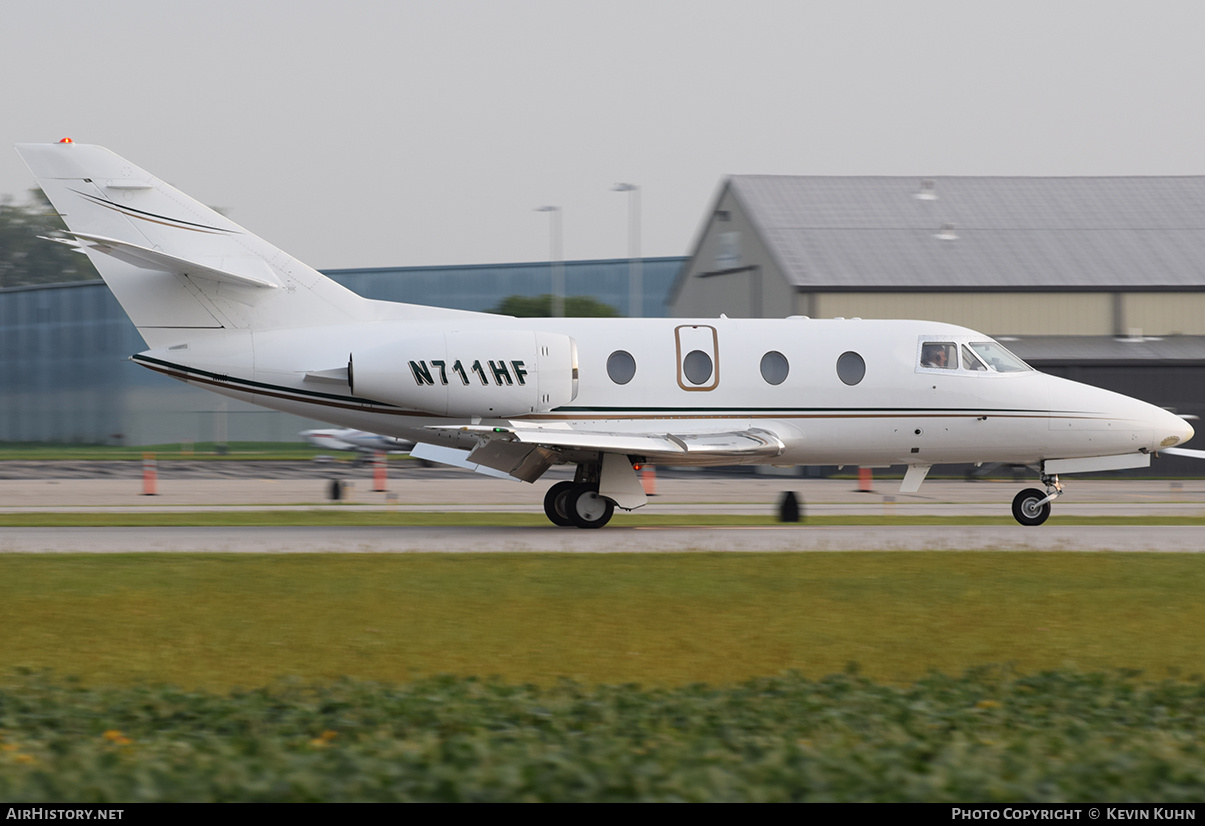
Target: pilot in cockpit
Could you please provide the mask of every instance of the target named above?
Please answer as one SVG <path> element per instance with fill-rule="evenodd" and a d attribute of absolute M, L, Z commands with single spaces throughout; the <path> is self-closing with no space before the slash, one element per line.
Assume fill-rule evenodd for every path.
<path fill-rule="evenodd" d="M 953 366 L 949 361 L 948 345 L 943 343 L 927 343 L 922 346 L 921 361 L 921 366 L 928 368 L 949 368 Z"/>

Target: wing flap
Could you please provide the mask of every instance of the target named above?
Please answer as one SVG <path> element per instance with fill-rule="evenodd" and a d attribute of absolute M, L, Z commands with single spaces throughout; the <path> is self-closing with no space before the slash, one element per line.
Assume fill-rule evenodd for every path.
<path fill-rule="evenodd" d="M 415 458 L 447 465 L 464 468 L 481 474 L 514 481 L 522 481 L 516 477 L 488 466 L 469 461 L 470 451 L 435 445 L 428 443 L 419 443 L 411 450 L 410 455 Z"/>
<path fill-rule="evenodd" d="M 493 468 L 521 481 L 534 482 L 557 461 L 556 452 L 545 447 L 498 440 L 483 441 L 467 455 L 467 461 L 488 468 Z"/>

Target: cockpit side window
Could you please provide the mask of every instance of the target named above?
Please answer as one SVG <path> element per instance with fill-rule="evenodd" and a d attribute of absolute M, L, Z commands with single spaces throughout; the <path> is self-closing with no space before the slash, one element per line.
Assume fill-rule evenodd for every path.
<path fill-rule="evenodd" d="M 920 366 L 926 368 L 949 369 L 958 369 L 957 348 L 953 342 L 924 342 L 921 349 Z"/>
<path fill-rule="evenodd" d="M 963 365 L 964 369 L 975 371 L 985 371 L 988 369 L 980 359 L 976 357 L 972 351 L 964 344 L 961 349 Z"/>

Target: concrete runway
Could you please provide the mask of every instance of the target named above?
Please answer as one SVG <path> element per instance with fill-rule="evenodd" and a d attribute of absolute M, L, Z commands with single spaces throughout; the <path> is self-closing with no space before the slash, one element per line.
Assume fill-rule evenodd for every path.
<path fill-rule="evenodd" d="M 813 527 L 806 525 L 717 528 L 624 527 L 622 514 L 603 530 L 477 527 L 39 528 L 0 528 L 0 552 L 307 552 L 587 552 L 947 550 L 1120 551 L 1200 552 L 1205 546 L 1205 526 L 1058 526 L 1057 515 L 1205 516 L 1205 480 L 1084 480 L 1065 478 L 1067 494 L 1055 503 L 1053 522 L 1036 528 L 990 526 Z M 294 463 L 195 463 L 195 467 L 164 462 L 161 467 L 155 496 L 144 496 L 136 463 L 106 463 L 105 467 L 81 467 L 79 463 L 31 463 L 0 478 L 0 512 L 151 512 L 286 509 L 541 513 L 543 490 L 566 474 L 555 470 L 534 486 L 484 478 L 454 469 L 391 466 L 386 491 L 374 491 L 370 470 Z M 930 480 L 914 495 L 897 494 L 898 480 L 875 480 L 873 492 L 860 492 L 855 480 L 731 475 L 675 471 L 658 474 L 655 496 L 645 510 L 650 513 L 775 514 L 781 493 L 790 489 L 802 500 L 806 515 L 1009 515 L 1012 496 L 1034 481 L 992 481 Z M 336 503 L 326 499 L 332 476 L 345 480 L 345 499 Z"/>
<path fill-rule="evenodd" d="M 0 528 L 0 553 L 406 553 L 527 552 L 587 553 L 713 552 L 778 552 L 959 550 L 1150 552 L 1199 553 L 1205 550 L 1205 526 L 1067 526 L 1047 525 L 1036 528 L 987 526 L 787 527 L 630 528 L 613 526 L 593 531 L 554 528 L 466 527 L 276 527 Z"/>

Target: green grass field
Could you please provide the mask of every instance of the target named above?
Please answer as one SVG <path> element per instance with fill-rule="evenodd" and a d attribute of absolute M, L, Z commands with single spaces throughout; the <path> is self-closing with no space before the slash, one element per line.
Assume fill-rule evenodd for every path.
<path fill-rule="evenodd" d="M 190 555 L 0 555 L 0 627 L 4 627 L 3 666 L 45 669 L 92 684 L 166 683 L 213 689 L 264 686 L 284 677 L 324 681 L 341 677 L 398 682 L 445 673 L 549 684 L 566 677 L 588 684 L 634 682 L 657 686 L 704 682 L 722 685 L 793 670 L 811 678 L 842 671 L 852 661 L 876 681 L 907 682 L 934 670 L 953 675 L 976 666 L 1006 664 L 1025 673 L 1048 668 L 1137 669 L 1154 677 L 1205 672 L 1205 602 L 1200 597 L 1205 560 L 1195 554 L 893 553 L 724 554 Z"/>
<path fill-rule="evenodd" d="M 845 554 L 0 555 L 0 800 L 76 802 L 247 800 L 698 800 L 1199 801 L 1205 794 L 1205 706 L 1202 574 L 1199 554 L 895 553 Z"/>

